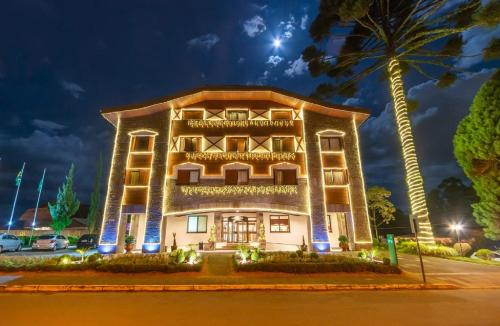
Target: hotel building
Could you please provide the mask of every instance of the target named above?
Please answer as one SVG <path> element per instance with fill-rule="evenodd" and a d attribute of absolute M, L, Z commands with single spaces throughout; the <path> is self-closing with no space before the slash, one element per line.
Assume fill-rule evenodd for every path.
<path fill-rule="evenodd" d="M 339 235 L 347 235 L 351 249 L 370 246 L 372 242 L 359 149 L 358 128 L 369 116 L 368 112 L 358 108 L 329 104 L 270 87 L 245 86 L 200 88 L 145 104 L 103 110 L 102 114 L 116 129 L 99 248 L 102 253 L 123 252 L 125 235 L 134 235 L 136 249 L 146 252 L 168 251 L 175 239 L 178 247 L 198 246 L 201 242 L 206 250 L 210 238 L 211 250 L 233 248 L 241 242 L 257 246 L 264 235 L 267 250 L 296 250 L 304 242 L 311 250 L 328 251 L 339 248 Z"/>

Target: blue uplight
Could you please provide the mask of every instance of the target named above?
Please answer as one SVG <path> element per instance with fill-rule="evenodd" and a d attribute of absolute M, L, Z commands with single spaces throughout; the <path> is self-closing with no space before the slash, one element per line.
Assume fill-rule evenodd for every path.
<path fill-rule="evenodd" d="M 147 244 L 143 244 L 142 251 L 144 253 L 158 253 L 160 250 L 160 244 L 158 243 L 145 243 Z"/>
<path fill-rule="evenodd" d="M 327 242 L 313 242 L 312 244 L 314 251 L 321 252 L 330 252 L 330 244 Z"/>
<path fill-rule="evenodd" d="M 116 251 L 116 245 L 112 244 L 100 244 L 98 248 L 98 252 L 102 254 L 108 254 L 115 253 Z"/>

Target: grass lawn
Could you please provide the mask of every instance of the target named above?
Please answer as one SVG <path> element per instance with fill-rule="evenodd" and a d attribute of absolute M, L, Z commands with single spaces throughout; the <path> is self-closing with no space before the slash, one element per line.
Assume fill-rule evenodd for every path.
<path fill-rule="evenodd" d="M 454 257 L 442 257 L 444 258 L 457 261 L 467 262 L 486 265 L 500 266 L 500 262 L 496 261 L 487 260 L 470 258 L 468 257 L 463 257 L 458 256 Z"/>

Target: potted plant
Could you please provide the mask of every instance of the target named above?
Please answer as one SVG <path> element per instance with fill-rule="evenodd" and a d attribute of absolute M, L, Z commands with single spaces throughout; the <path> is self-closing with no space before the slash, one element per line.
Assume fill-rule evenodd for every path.
<path fill-rule="evenodd" d="M 348 251 L 349 248 L 349 244 L 348 237 L 344 235 L 342 235 L 338 237 L 339 245 L 342 249 L 342 251 Z"/>
<path fill-rule="evenodd" d="M 172 252 L 176 250 L 177 250 L 176 235 L 175 231 L 173 234 L 173 245 L 171 246 L 171 250 Z"/>
<path fill-rule="evenodd" d="M 131 235 L 127 235 L 125 238 L 125 249 L 127 253 L 130 253 L 133 249 L 135 242 L 135 237 Z"/>
<path fill-rule="evenodd" d="M 258 239 L 259 243 L 259 249 L 264 250 L 266 249 L 266 243 L 265 232 L 265 228 L 264 223 L 260 223 L 259 230 L 259 235 Z"/>
<path fill-rule="evenodd" d="M 209 246 L 209 250 L 215 250 L 215 246 L 217 235 L 217 228 L 215 224 L 213 224 L 210 229 L 210 235 L 208 240 Z"/>

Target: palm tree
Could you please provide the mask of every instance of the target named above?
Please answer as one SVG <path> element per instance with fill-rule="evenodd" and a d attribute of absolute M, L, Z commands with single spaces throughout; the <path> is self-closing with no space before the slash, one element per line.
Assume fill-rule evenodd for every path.
<path fill-rule="evenodd" d="M 337 95 L 350 97 L 355 95 L 359 83 L 370 74 L 386 70 L 383 76 L 389 81 L 397 127 L 401 142 L 411 213 L 418 217 L 420 229 L 419 238 L 422 242 L 433 243 L 434 238 L 429 219 L 422 178 L 418 164 L 409 116 L 409 104 L 406 99 L 403 81 L 403 74 L 412 69 L 428 78 L 436 79 L 426 68 L 433 67 L 444 71 L 437 84 L 443 87 L 453 84 L 456 78 L 453 62 L 462 52 L 462 43 L 461 33 L 482 22 L 491 26 L 498 22 L 499 18 L 491 15 L 484 15 L 485 10 L 498 9 L 500 1 L 496 0 L 489 4 L 489 9 L 481 6 L 481 0 L 471 0 L 455 4 L 446 0 L 322 0 L 317 15 L 310 28 L 310 34 L 316 44 L 307 47 L 301 55 L 308 64 L 310 73 L 314 76 L 324 75 L 335 80 L 335 84 L 329 83 L 319 84 L 312 96 L 326 98 Z M 327 52 L 327 41 L 344 42 L 338 54 L 332 54 Z"/>

